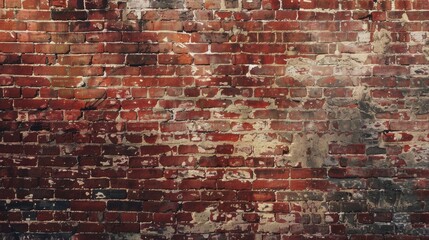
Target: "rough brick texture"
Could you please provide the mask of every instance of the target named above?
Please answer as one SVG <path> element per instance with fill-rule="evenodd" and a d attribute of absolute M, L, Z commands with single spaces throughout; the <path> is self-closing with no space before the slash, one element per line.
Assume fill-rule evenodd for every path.
<path fill-rule="evenodd" d="M 300 240 L 304 239 L 359 240 L 425 240 L 429 236 L 429 0 L 95 0 L 0 0 L 0 239 L 223 239 Z"/>

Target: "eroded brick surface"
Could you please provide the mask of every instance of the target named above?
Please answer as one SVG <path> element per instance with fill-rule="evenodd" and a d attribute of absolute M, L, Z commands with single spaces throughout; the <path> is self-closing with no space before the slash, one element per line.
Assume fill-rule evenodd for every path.
<path fill-rule="evenodd" d="M 429 5 L 427 0 L 338 0 L 50 0 L 0 0 L 0 184 L 0 235 L 2 239 L 187 239 L 426 239 L 429 234 L 429 66 Z"/>

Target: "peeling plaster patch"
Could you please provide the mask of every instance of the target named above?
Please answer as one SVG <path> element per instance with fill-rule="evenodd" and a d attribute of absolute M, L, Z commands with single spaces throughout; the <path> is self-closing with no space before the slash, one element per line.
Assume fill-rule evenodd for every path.
<path fill-rule="evenodd" d="M 352 143 L 356 141 L 352 136 L 344 134 L 329 134 L 321 135 L 313 133 L 296 133 L 293 137 L 293 141 L 290 147 L 290 153 L 283 161 L 280 165 L 285 165 L 289 164 L 293 166 L 300 166 L 306 168 L 322 167 L 329 158 L 329 144 L 334 142 L 339 143 Z"/>
<path fill-rule="evenodd" d="M 315 61 L 305 58 L 295 58 L 291 59 L 288 59 L 286 66 L 286 73 L 291 77 L 292 77 L 297 80 L 301 81 L 308 80 L 310 75 L 311 67 L 315 65 Z"/>
<path fill-rule="evenodd" d="M 258 215 L 260 220 L 258 221 L 261 223 L 267 223 L 275 221 L 275 215 L 272 213 L 259 213 Z"/>
<path fill-rule="evenodd" d="M 151 4 L 151 1 L 149 0 L 128 0 L 127 4 L 127 8 L 134 9 L 142 9 L 149 8 Z"/>
<path fill-rule="evenodd" d="M 110 239 L 113 240 L 141 240 L 141 234 L 124 233 L 120 233 L 122 234 L 118 234 L 110 235 Z"/>
<path fill-rule="evenodd" d="M 122 166 L 126 165 L 129 161 L 129 157 L 127 156 L 115 156 L 112 158 L 113 166 Z"/>
<path fill-rule="evenodd" d="M 404 22 L 409 22 L 409 19 L 407 13 L 403 13 L 402 16 L 401 21 Z"/>
<path fill-rule="evenodd" d="M 271 212 L 273 211 L 273 207 L 274 207 L 272 203 L 261 203 L 259 204 L 258 205 L 258 211 L 263 212 Z"/>
<path fill-rule="evenodd" d="M 144 234 L 145 233 L 148 234 L 161 235 L 165 237 L 167 237 L 167 239 L 171 239 L 173 235 L 175 232 L 175 228 L 174 228 L 171 226 L 164 226 L 154 225 L 142 230 Z M 141 239 L 140 237 L 139 239 Z"/>
<path fill-rule="evenodd" d="M 358 86 L 354 88 L 353 89 L 353 99 L 357 101 L 368 101 L 369 99 L 369 94 L 368 90 L 366 86 Z"/>
<path fill-rule="evenodd" d="M 285 145 L 285 143 L 280 141 L 276 138 L 267 134 L 247 134 L 243 136 L 242 141 L 248 143 L 247 147 L 252 149 L 252 153 L 258 156 L 265 155 L 270 155 L 283 149 L 284 151 L 288 152 L 288 146 Z"/>
<path fill-rule="evenodd" d="M 370 33 L 368 32 L 359 32 L 358 35 L 358 42 L 370 42 Z"/>
<path fill-rule="evenodd" d="M 290 56 L 297 55 L 298 53 L 295 48 L 296 47 L 291 46 L 290 48 L 289 46 L 286 52 L 286 54 Z"/>
<path fill-rule="evenodd" d="M 249 106 L 241 105 L 232 104 L 226 108 L 223 112 L 228 112 L 237 113 L 241 114 L 241 119 L 247 119 L 249 118 L 249 114 L 253 111 L 252 110 Z"/>
<path fill-rule="evenodd" d="M 251 64 L 247 66 L 249 66 L 248 72 L 246 73 L 246 77 L 250 77 L 253 75 L 251 73 L 252 69 L 253 69 L 259 66 L 260 65 Z"/>
<path fill-rule="evenodd" d="M 126 8 L 123 12 L 123 19 L 127 19 L 128 18 L 132 19 L 133 17 L 131 16 L 135 16 L 135 18 L 140 19 L 141 19 L 141 10 L 149 8 L 151 4 L 151 1 L 149 0 L 128 0 L 127 5 L 127 10 Z"/>
<path fill-rule="evenodd" d="M 287 223 L 269 222 L 267 223 L 259 223 L 258 226 L 258 232 L 277 233 L 287 233 L 289 230 L 289 224 Z"/>
<path fill-rule="evenodd" d="M 142 11 L 144 12 L 145 10 L 150 9 L 172 9 L 183 8 L 184 6 L 184 1 L 182 0 L 161 0 L 163 1 L 155 0 L 126 0 L 127 4 L 126 9 L 124 9 L 122 17 L 124 18 L 122 19 L 127 19 L 132 20 L 141 19 L 142 15 Z"/>
<path fill-rule="evenodd" d="M 429 99 L 423 99 L 419 98 L 415 100 L 417 101 L 412 101 L 411 105 L 414 113 L 417 115 L 421 115 L 428 114 L 429 112 Z"/>
<path fill-rule="evenodd" d="M 338 107 L 345 105 L 344 100 L 340 99 L 328 99 L 326 109 L 329 117 L 337 130 L 342 132 L 327 134 L 320 134 L 308 132 L 300 133 L 295 133 L 292 138 L 292 142 L 289 147 L 290 151 L 283 159 L 278 162 L 278 166 L 320 167 L 335 164 L 329 157 L 329 145 L 332 143 L 345 144 L 343 145 L 360 143 L 374 131 L 379 132 L 383 125 L 377 126 L 373 119 L 376 112 L 385 111 L 376 106 L 371 100 L 368 88 L 364 86 L 356 86 L 352 88 L 353 90 L 353 98 L 349 100 L 350 104 L 358 104 L 358 108 L 350 108 Z M 359 63 L 366 61 L 367 55 L 363 55 L 339 57 L 330 57 L 318 59 L 318 63 L 324 65 L 356 65 L 355 68 L 358 68 Z M 378 142 L 372 144 L 378 146 Z"/>
<path fill-rule="evenodd" d="M 411 74 L 416 75 L 429 75 L 429 67 L 425 65 L 417 65 L 410 67 L 410 70 Z M 428 53 L 428 57 L 425 58 L 429 58 L 429 54 Z"/>
<path fill-rule="evenodd" d="M 347 65 L 351 63 L 352 64 L 356 66 L 358 66 L 356 65 L 362 66 L 362 64 L 364 64 L 368 57 L 368 54 L 354 54 L 352 55 L 344 56 L 339 63 L 341 65 Z"/>
<path fill-rule="evenodd" d="M 373 35 L 373 44 L 372 42 L 373 48 L 373 52 L 381 54 L 386 53 L 389 45 L 392 40 L 391 34 L 388 30 L 384 29 L 379 30 L 381 31 L 376 30 Z"/>
<path fill-rule="evenodd" d="M 331 110 L 330 115 L 332 115 L 333 118 L 343 120 L 356 120 L 360 119 L 361 115 L 361 113 L 359 109 L 355 108 L 343 108 L 345 109 L 340 108 L 339 109 Z"/>
<path fill-rule="evenodd" d="M 215 207 L 213 206 L 209 206 L 202 212 L 193 212 L 192 215 L 192 219 L 193 219 L 191 223 L 202 223 L 209 221 L 211 213 L 215 210 Z"/>
<path fill-rule="evenodd" d="M 332 56 L 325 56 L 317 57 L 316 61 L 318 65 L 334 65 L 334 74 L 337 75 L 354 76 L 371 75 L 371 68 L 362 66 L 368 58 L 368 54 L 350 54 L 352 55 Z"/>
<path fill-rule="evenodd" d="M 253 149 L 252 146 L 244 145 L 239 145 L 234 149 L 236 149 L 236 153 L 239 155 L 244 156 L 249 156 L 253 153 Z"/>
<path fill-rule="evenodd" d="M 207 207 L 204 212 L 196 212 L 192 213 L 193 220 L 188 224 L 183 225 L 179 226 L 179 232 L 187 233 L 191 233 L 195 234 L 196 233 L 201 234 L 210 232 L 225 231 L 247 231 L 249 226 L 246 221 L 243 220 L 242 214 L 238 214 L 235 216 L 228 216 L 228 220 L 225 222 L 214 222 L 210 221 L 210 216 L 218 216 L 219 214 L 214 206 Z"/>
<path fill-rule="evenodd" d="M 301 167 L 320 167 L 324 160 L 328 155 L 328 143 L 315 134 L 295 134 L 293 137 L 293 141 L 291 145 L 291 150 L 289 160 L 297 164 L 301 163 Z"/>
<path fill-rule="evenodd" d="M 224 174 L 224 180 L 232 180 L 239 179 L 237 180 L 244 179 L 250 179 L 251 177 L 251 175 L 249 171 L 243 170 L 238 170 L 236 171 L 229 171 Z"/>
<path fill-rule="evenodd" d="M 296 215 L 294 214 L 280 214 L 279 213 L 278 218 L 280 221 L 285 221 L 291 223 L 291 222 L 295 222 L 296 220 Z"/>
<path fill-rule="evenodd" d="M 179 173 L 179 177 L 184 178 L 204 178 L 205 176 L 205 172 L 200 170 L 186 170 L 184 171 L 180 171 Z"/>
<path fill-rule="evenodd" d="M 413 146 L 406 152 L 402 153 L 398 155 L 399 158 L 404 160 L 408 168 L 409 167 L 425 167 L 425 168 L 429 167 L 429 144 L 424 144 L 420 146 Z"/>
<path fill-rule="evenodd" d="M 418 43 L 422 43 L 427 37 L 427 33 L 425 32 L 411 32 L 410 35 L 412 41 Z M 423 48 L 428 47 L 429 47 L 427 43 Z"/>
<path fill-rule="evenodd" d="M 425 46 L 422 47 L 422 51 L 424 56 L 425 56 L 426 60 L 428 60 L 429 62 L 429 42 L 427 42 Z"/>
<path fill-rule="evenodd" d="M 243 30 L 239 28 L 238 28 L 235 24 L 229 32 L 228 31 L 229 37 L 236 36 L 242 34 L 246 36 L 248 35 L 248 32 Z"/>

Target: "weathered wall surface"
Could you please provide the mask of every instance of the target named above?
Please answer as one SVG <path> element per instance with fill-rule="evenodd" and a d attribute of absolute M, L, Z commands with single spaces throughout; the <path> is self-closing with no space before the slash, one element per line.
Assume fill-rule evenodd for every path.
<path fill-rule="evenodd" d="M 170 0 L 0 0 L 0 130 L 0 236 L 5 239 L 108 239 L 281 239 L 285 240 L 316 239 L 428 239 L 429 231 L 429 0 Z"/>

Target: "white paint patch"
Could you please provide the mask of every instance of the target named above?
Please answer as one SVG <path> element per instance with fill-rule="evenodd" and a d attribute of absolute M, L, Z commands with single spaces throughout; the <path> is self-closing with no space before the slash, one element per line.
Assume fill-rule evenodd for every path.
<path fill-rule="evenodd" d="M 251 173 L 245 170 L 237 170 L 235 171 L 229 171 L 225 173 L 224 178 L 225 180 L 242 179 L 250 179 L 251 177 Z"/>
<path fill-rule="evenodd" d="M 330 223 L 334 222 L 334 220 L 330 215 L 326 215 L 325 217 L 325 221 L 326 223 Z"/>
<path fill-rule="evenodd" d="M 370 42 L 370 33 L 368 32 L 359 32 L 358 35 L 358 42 Z"/>
<path fill-rule="evenodd" d="M 380 54 L 385 53 L 387 50 L 388 46 L 392 40 L 391 34 L 388 30 L 384 29 L 379 30 L 381 31 L 376 30 L 373 35 L 373 39 L 374 39 L 372 43 L 373 47 L 373 51 Z"/>
<path fill-rule="evenodd" d="M 260 65 L 251 64 L 250 66 L 249 64 L 249 69 L 247 73 L 246 72 L 246 77 L 251 77 L 252 76 L 251 71 L 252 69 L 257 67 Z"/>
<path fill-rule="evenodd" d="M 273 204 L 271 203 L 262 203 L 258 204 L 258 211 L 263 212 L 272 212 L 273 210 Z"/>

